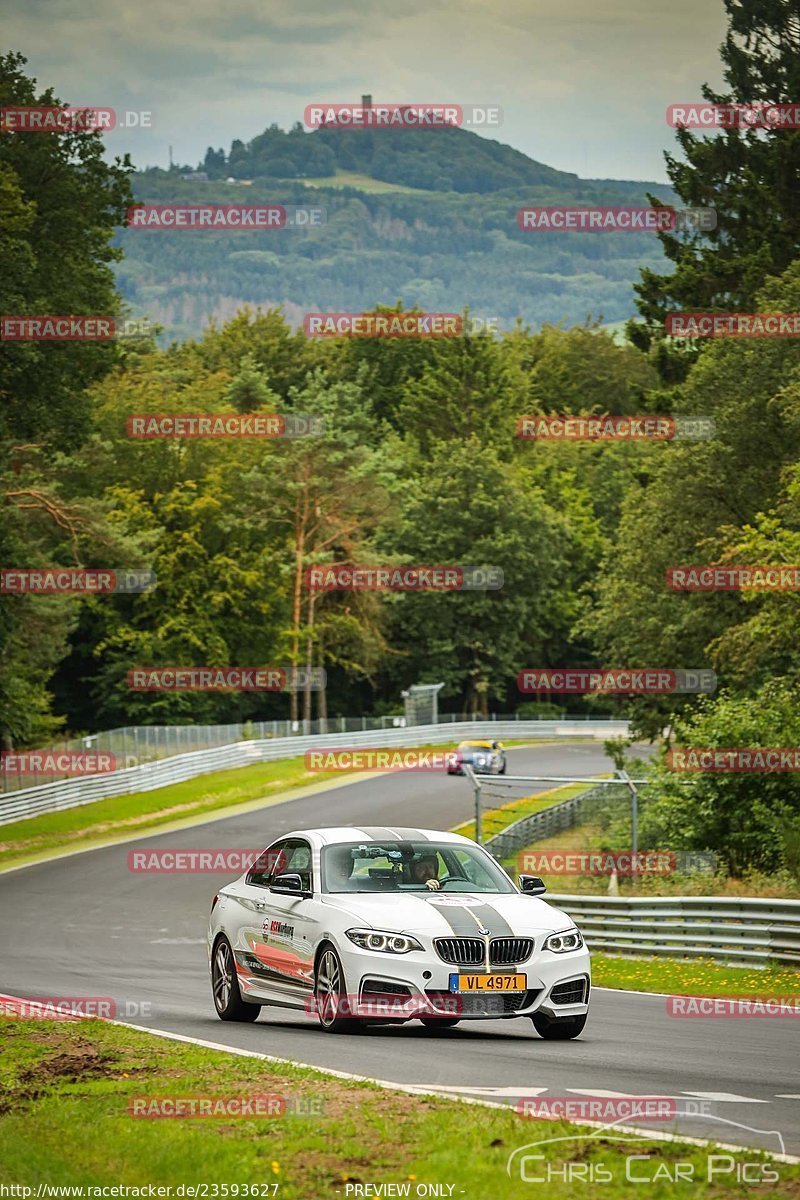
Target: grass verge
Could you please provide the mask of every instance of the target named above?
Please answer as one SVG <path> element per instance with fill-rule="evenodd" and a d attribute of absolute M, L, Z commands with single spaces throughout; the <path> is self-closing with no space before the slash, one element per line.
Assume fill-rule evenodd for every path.
<path fill-rule="evenodd" d="M 382 1189 L 384 1195 L 417 1195 L 418 1184 L 438 1184 L 443 1190 L 431 1194 L 480 1200 L 519 1197 L 521 1176 L 505 1173 L 509 1152 L 542 1139 L 592 1134 L 590 1129 L 561 1122 L 522 1120 L 516 1113 L 390 1091 L 374 1085 L 332 1078 L 313 1070 L 246 1058 L 173 1042 L 102 1022 L 41 1022 L 1 1018 L 0 1023 L 4 1052 L 0 1069 L 0 1184 L 30 1187 L 35 1197 L 38 1185 L 87 1186 L 207 1185 L 207 1196 L 252 1195 L 287 1200 L 381 1194 L 376 1184 L 409 1185 L 409 1190 Z M 625 1154 L 646 1155 L 636 1166 L 662 1178 L 647 1189 L 647 1196 L 665 1197 L 675 1193 L 663 1173 L 678 1162 L 692 1163 L 703 1195 L 707 1194 L 708 1149 L 646 1139 L 617 1143 L 605 1137 L 590 1141 L 558 1142 L 534 1148 L 546 1156 L 536 1170 L 559 1169 L 547 1189 L 548 1200 L 575 1196 L 575 1183 L 564 1180 L 564 1162 L 603 1163 L 614 1179 L 603 1188 L 608 1199 L 641 1194 L 641 1185 L 625 1183 Z M 155 1097 L 251 1097 L 264 1094 L 285 1097 L 285 1116 L 144 1119 L 130 1115 L 132 1101 Z M 800 1186 L 800 1166 L 780 1163 L 771 1195 L 790 1198 Z M 767 1161 L 750 1149 L 732 1157 L 742 1161 Z M 741 1187 L 712 1189 L 739 1194 Z"/>
<path fill-rule="evenodd" d="M 619 957 L 592 952 L 592 981 L 595 986 L 637 991 L 684 995 L 787 997 L 800 995 L 800 970 L 773 965 L 764 968 L 731 966 L 705 959 L 692 961 L 640 956 L 635 958 Z"/>
<path fill-rule="evenodd" d="M 482 834 L 485 841 L 501 832 L 516 821 L 523 817 L 547 808 L 589 789 L 587 784 L 581 783 L 554 788 L 531 796 L 515 799 L 500 807 L 489 807 L 482 811 Z M 451 831 L 475 839 L 475 823 L 473 819 L 456 827 Z M 504 861 L 503 866 L 510 865 Z"/>

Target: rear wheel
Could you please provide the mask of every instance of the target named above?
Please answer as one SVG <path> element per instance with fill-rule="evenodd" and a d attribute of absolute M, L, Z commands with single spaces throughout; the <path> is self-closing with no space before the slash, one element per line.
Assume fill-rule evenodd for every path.
<path fill-rule="evenodd" d="M 339 957 L 333 947 L 328 945 L 323 950 L 317 963 L 315 974 L 315 988 L 316 1010 L 321 1024 L 325 1031 L 332 1033 L 356 1032 L 363 1027 L 363 1021 L 340 1013 L 347 1010 L 347 1000 L 344 973 Z"/>
<path fill-rule="evenodd" d="M 261 1010 L 261 1005 L 249 1003 L 243 1000 L 237 979 L 233 952 L 227 939 L 223 937 L 216 942 L 213 954 L 211 971 L 213 999 L 218 1016 L 225 1021 L 255 1022 Z"/>
<path fill-rule="evenodd" d="M 550 1040 L 568 1040 L 579 1036 L 585 1026 L 588 1014 L 583 1014 L 574 1017 L 558 1018 L 552 1018 L 543 1013 L 538 1012 L 531 1015 L 531 1019 L 536 1030 L 543 1039 Z"/>

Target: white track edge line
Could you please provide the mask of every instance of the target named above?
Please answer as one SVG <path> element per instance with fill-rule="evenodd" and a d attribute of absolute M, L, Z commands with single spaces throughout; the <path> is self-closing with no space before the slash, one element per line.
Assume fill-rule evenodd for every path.
<path fill-rule="evenodd" d="M 305 1063 L 296 1060 L 214 1042 L 204 1039 L 112 1019 L 100 1018 L 109 1024 L 169 1040 L 244 1057 L 248 1057 L 317 1072 L 331 1077 L 369 1084 L 386 1089 L 414 1095 L 429 1095 L 459 1103 L 507 1112 L 515 1110 L 509 1105 L 474 1097 L 462 1096 L 436 1090 L 435 1086 L 404 1084 Z M 765 1154 L 774 1160 L 791 1164 L 800 1164 L 800 1157 L 775 1153 L 752 1146 L 742 1146 L 661 1131 L 640 1129 L 634 1126 L 614 1126 L 617 1130 L 638 1134 L 655 1141 L 676 1142 L 702 1147 L 713 1145 L 723 1149 L 735 1151 L 757 1151 Z M 608 1129 L 608 1123 L 580 1119 L 570 1123 L 598 1129 Z M 0 994 L 0 998 L 24 1002 L 26 998 Z"/>

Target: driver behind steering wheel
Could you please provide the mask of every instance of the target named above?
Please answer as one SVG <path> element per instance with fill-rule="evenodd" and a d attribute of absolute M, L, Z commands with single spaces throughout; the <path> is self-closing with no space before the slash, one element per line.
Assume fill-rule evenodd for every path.
<path fill-rule="evenodd" d="M 414 860 L 411 866 L 411 882 L 418 884 L 423 884 L 430 890 L 439 890 L 441 886 L 438 877 L 438 864 L 436 855 L 424 855 Z"/>

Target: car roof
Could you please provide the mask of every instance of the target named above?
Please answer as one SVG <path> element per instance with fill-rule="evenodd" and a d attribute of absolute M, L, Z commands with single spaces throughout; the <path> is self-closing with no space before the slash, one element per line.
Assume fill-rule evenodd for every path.
<path fill-rule="evenodd" d="M 464 741 L 459 744 L 459 746 L 469 746 L 487 748 L 491 748 L 493 744 L 491 741 Z"/>
<path fill-rule="evenodd" d="M 356 842 L 419 841 L 432 841 L 459 844 L 476 845 L 473 841 L 460 835 L 444 831 L 398 826 L 359 826 L 357 827 L 325 827 L 309 829 L 298 829 L 286 834 L 281 837 L 302 837 L 313 841 L 320 846 L 339 843 Z"/>

